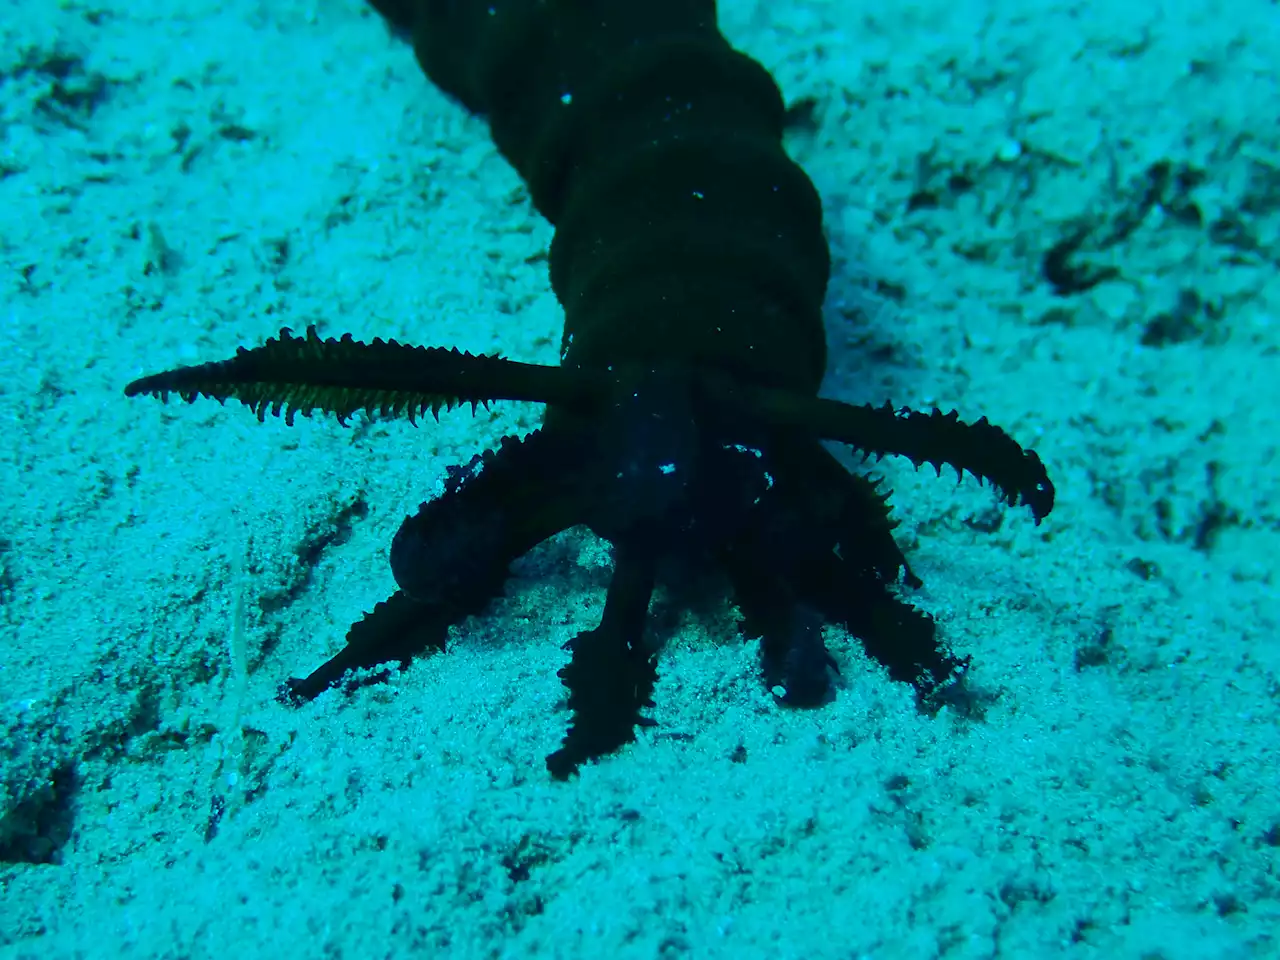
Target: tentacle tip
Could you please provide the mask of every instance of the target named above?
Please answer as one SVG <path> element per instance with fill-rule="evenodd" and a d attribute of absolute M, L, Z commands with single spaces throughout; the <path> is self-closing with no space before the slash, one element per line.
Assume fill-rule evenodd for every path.
<path fill-rule="evenodd" d="M 305 679 L 291 677 L 278 684 L 276 694 L 276 700 L 284 705 L 294 707 L 301 707 L 314 698 L 308 695 Z"/>
<path fill-rule="evenodd" d="M 553 779 L 564 782 L 578 774 L 582 759 L 562 748 L 546 756 L 546 767 Z"/>

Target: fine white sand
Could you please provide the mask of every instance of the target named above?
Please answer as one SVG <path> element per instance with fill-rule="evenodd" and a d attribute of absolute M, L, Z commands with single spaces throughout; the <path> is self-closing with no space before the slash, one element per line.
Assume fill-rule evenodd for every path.
<path fill-rule="evenodd" d="M 370 957 L 1280 957 L 1280 647 L 1278 643 L 1280 295 L 1280 7 L 1268 0 L 910 2 L 725 0 L 725 35 L 774 71 L 790 103 L 813 98 L 813 123 L 788 142 L 823 194 L 836 267 L 827 306 L 834 397 L 984 414 L 1041 454 L 1058 486 L 1058 507 L 1040 528 L 975 484 L 886 462 L 904 546 L 927 586 L 911 595 L 973 666 L 982 715 L 925 717 L 841 629 L 827 635 L 843 673 L 836 703 L 812 712 L 783 711 L 758 681 L 756 649 L 735 639 L 733 608 L 714 596 L 693 612 L 664 599 L 655 729 L 567 784 L 550 781 L 542 763 L 564 732 L 561 644 L 597 621 L 609 569 L 602 544 L 573 530 L 529 555 L 495 610 L 458 628 L 449 654 L 420 660 L 387 683 L 292 710 L 273 699 L 280 679 L 308 671 L 338 648 L 348 624 L 394 588 L 385 555 L 400 519 L 439 489 L 445 466 L 536 424 L 539 410 L 517 405 L 444 415 L 438 425 L 257 422 L 243 407 L 125 400 L 122 385 L 142 373 L 227 356 L 289 325 L 556 361 L 561 320 L 540 259 L 551 237 L 479 123 L 434 91 L 378 18 L 354 0 L 2 1 L 0 24 L 0 956 L 41 958 Z M 1091 230 L 1076 263 L 1119 269 L 1119 279 L 1057 298 L 1040 272 L 1045 253 L 1079 226 Z M 247 647 L 247 681 L 238 685 L 227 650 L 237 634 Z"/>

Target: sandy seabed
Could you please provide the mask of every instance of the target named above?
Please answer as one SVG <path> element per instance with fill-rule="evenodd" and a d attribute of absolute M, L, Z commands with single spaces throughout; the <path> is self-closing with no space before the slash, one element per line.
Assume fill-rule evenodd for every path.
<path fill-rule="evenodd" d="M 598 540 L 574 530 L 522 560 L 502 603 L 456 630 L 449 654 L 421 659 L 385 683 L 292 709 L 274 699 L 281 678 L 308 671 L 339 647 L 348 624 L 393 589 L 385 551 L 402 517 L 440 489 L 445 467 L 537 423 L 539 410 L 513 403 L 428 424 L 257 421 L 241 408 L 125 400 L 122 385 L 142 373 L 225 356 L 288 325 L 557 361 L 561 319 L 541 260 L 552 235 L 476 121 L 427 84 L 406 48 L 357 0 L 196 0 L 186 3 L 5 0 L 0 14 L 0 956 L 19 958 L 392 957 L 1199 958 L 1280 956 L 1280 603 L 1276 583 L 1280 541 L 1280 5 L 1262 0 L 857 3 L 850 0 L 721 3 L 724 34 L 770 69 L 806 118 L 787 143 L 822 192 L 835 264 L 827 311 L 832 397 L 984 414 L 1040 453 L 1058 486 L 1058 507 L 1043 525 L 997 506 L 988 490 L 885 461 L 905 550 L 927 586 L 911 595 L 972 665 L 982 710 L 928 717 L 839 629 L 826 636 L 842 670 L 836 702 L 813 712 L 778 708 L 726 602 L 666 611 L 654 729 L 568 783 L 551 782 L 541 760 L 563 736 L 562 644 L 598 620 L 609 559 Z M 1075 269 L 1115 274 L 1086 290 L 1056 292 L 1045 279 L 1045 254 L 1080 233 Z M 247 648 L 247 679 L 238 683 L 227 652 L 234 636 Z"/>

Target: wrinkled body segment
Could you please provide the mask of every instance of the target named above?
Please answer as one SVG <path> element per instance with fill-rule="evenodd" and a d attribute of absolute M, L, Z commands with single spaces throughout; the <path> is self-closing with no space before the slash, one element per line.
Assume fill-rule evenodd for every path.
<path fill-rule="evenodd" d="M 412 35 L 418 60 L 434 84 L 489 121 L 495 144 L 526 182 L 536 208 L 557 228 L 551 250 L 551 283 L 565 311 L 564 362 L 568 365 L 714 365 L 757 383 L 817 392 L 826 365 L 821 310 L 830 268 L 820 200 L 810 180 L 782 149 L 784 103 L 774 80 L 758 63 L 730 47 L 716 28 L 715 3 L 666 0 L 631 2 L 553 2 L 501 0 L 494 2 L 382 3 Z"/>
<path fill-rule="evenodd" d="M 569 642 L 570 661 L 561 671 L 573 719 L 562 746 L 546 762 L 558 778 L 634 739 L 657 682 L 656 647 L 645 634 L 649 602 L 663 559 L 693 555 L 726 573 L 747 636 L 760 638 L 763 680 L 785 705 L 814 706 L 832 696 L 834 663 L 822 640 L 823 624 L 842 624 L 929 710 L 961 677 L 965 663 L 942 649 L 932 620 L 899 597 L 900 586 L 919 586 L 894 540 L 886 494 L 868 477 L 848 472 L 819 442 L 834 439 L 875 457 L 894 454 L 972 474 L 1041 520 L 1053 506 L 1054 490 L 1038 458 L 984 419 L 964 424 L 956 414 L 851 406 L 816 397 L 826 360 L 821 310 L 830 268 L 819 195 L 782 147 L 783 100 L 770 74 L 720 36 L 711 0 L 372 0 L 396 32 L 411 39 L 419 62 L 433 83 L 489 122 L 497 148 L 524 178 L 535 206 L 554 226 L 549 279 L 566 315 L 561 366 L 548 367 L 389 342 L 281 335 L 232 359 L 172 370 L 130 383 L 126 393 L 241 400 L 259 415 L 331 412 L 341 420 L 363 409 L 410 417 L 466 402 L 521 398 L 547 404 L 543 428 L 450 469 L 444 493 L 405 520 L 389 552 L 398 591 L 351 627 L 342 650 L 306 678 L 288 681 L 291 699 L 308 701 L 355 671 L 443 648 L 449 629 L 500 595 L 512 561 L 560 530 L 584 525 L 611 543 L 615 565 L 600 625 Z"/>

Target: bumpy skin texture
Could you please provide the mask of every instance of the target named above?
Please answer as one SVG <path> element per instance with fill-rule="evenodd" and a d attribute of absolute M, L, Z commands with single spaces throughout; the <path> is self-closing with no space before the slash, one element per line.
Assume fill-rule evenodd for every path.
<path fill-rule="evenodd" d="M 752 382 L 817 393 L 826 361 L 821 310 L 830 268 L 819 198 L 807 176 L 782 150 L 784 104 L 775 82 L 759 64 L 731 48 L 716 28 L 714 3 L 682 0 L 429 2 L 411 20 L 403 9 L 401 25 L 412 29 L 417 57 L 431 80 L 471 110 L 488 118 L 496 145 L 526 181 L 536 208 L 557 228 L 550 256 L 552 286 L 565 309 L 564 363 L 590 365 L 639 363 L 714 365 Z"/>
<path fill-rule="evenodd" d="M 634 739 L 657 683 L 656 645 L 645 635 L 648 607 L 662 560 L 697 557 L 727 574 L 747 635 L 760 638 L 763 679 L 784 705 L 819 706 L 832 696 L 834 661 L 823 644 L 823 624 L 843 624 L 929 710 L 960 682 L 965 664 L 940 646 L 932 619 L 898 597 L 899 586 L 919 587 L 892 535 L 887 496 L 871 479 L 845 471 L 818 440 L 847 442 L 869 456 L 898 455 L 989 481 L 1007 503 L 1028 505 L 1037 523 L 1051 510 L 1055 492 L 1038 458 L 984 419 L 967 425 L 955 414 L 850 406 L 816 397 L 826 358 L 820 310 L 830 267 L 817 192 L 781 147 L 783 100 L 764 68 L 729 47 L 716 29 L 714 3 L 702 0 L 373 0 L 397 32 L 412 37 L 419 61 L 436 84 L 490 122 L 496 144 L 527 182 L 534 204 L 557 227 L 550 257 L 551 282 L 567 314 L 562 365 L 548 367 L 377 340 L 370 343 L 289 333 L 226 360 L 163 372 L 131 383 L 125 393 L 240 400 L 258 415 L 328 412 L 343 420 L 361 410 L 410 418 L 458 404 L 522 398 L 547 404 L 543 428 L 450 469 L 444 494 L 405 520 L 390 549 L 397 591 L 349 629 L 344 649 L 305 678 L 288 681 L 289 697 L 303 702 L 342 682 L 345 674 L 443 647 L 449 629 L 499 596 L 512 561 L 560 530 L 584 524 L 613 545 L 614 569 L 600 625 L 567 643 L 571 661 L 560 671 L 573 717 L 562 747 L 546 760 L 558 778 Z"/>

